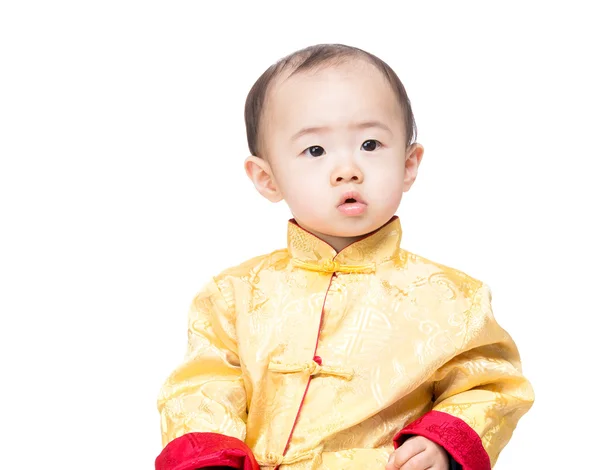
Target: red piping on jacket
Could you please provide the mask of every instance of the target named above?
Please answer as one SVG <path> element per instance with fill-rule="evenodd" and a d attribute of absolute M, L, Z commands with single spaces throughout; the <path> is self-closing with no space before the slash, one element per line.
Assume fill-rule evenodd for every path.
<path fill-rule="evenodd" d="M 333 273 L 330 278 L 329 284 L 326 291 L 321 312 L 319 327 L 318 329 L 315 347 L 313 353 L 313 359 L 321 366 L 321 358 L 316 355 L 319 340 L 324 318 L 324 311 L 326 302 L 333 279 L 336 275 L 336 273 Z M 283 456 L 285 456 L 289 448 L 295 427 L 296 427 L 300 414 L 304 401 L 308 391 L 312 376 L 309 376 L 300 404 L 285 447 L 284 449 Z M 274 470 L 278 470 L 280 465 L 277 465 Z"/>
<path fill-rule="evenodd" d="M 337 276 L 337 274 L 333 273 L 326 291 L 321 312 L 321 316 L 317 338 L 313 354 L 313 360 L 321 365 L 321 358 L 316 355 L 319 340 L 324 317 L 324 308 L 333 278 Z M 295 419 L 290 432 L 283 454 L 284 457 L 288 450 L 293 434 L 293 432 L 297 424 L 299 417 L 312 377 L 313 376 L 309 376 L 305 390 Z M 343 251 L 350 246 L 370 236 L 379 231 L 379 229 L 363 236 L 338 252 L 336 251 L 336 255 L 332 258 L 334 259 Z M 387 223 L 383 225 L 380 229 L 398 218 L 395 214 Z M 302 229 L 293 218 L 289 220 L 301 229 Z M 277 465 L 274 470 L 278 470 L 280 465 Z M 326 243 L 333 248 L 329 243 L 325 242 Z"/>

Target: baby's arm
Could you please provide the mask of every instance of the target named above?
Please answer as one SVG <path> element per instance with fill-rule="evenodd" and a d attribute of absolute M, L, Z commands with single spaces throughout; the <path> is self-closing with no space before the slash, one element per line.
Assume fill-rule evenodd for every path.
<path fill-rule="evenodd" d="M 507 444 L 521 416 L 531 407 L 534 397 L 532 388 L 522 374 L 519 354 L 511 337 L 498 325 L 493 316 L 490 303 L 491 295 L 487 286 L 483 285 L 474 296 L 472 305 L 468 312 L 466 333 L 462 346 L 453 358 L 437 371 L 434 378 L 435 382 L 433 410 L 405 428 L 395 438 L 395 446 L 402 445 L 411 435 L 420 435 L 440 445 L 466 470 L 485 470 L 491 468 L 503 447 Z"/>
<path fill-rule="evenodd" d="M 246 431 L 246 395 L 238 356 L 235 329 L 235 312 L 228 305 L 215 282 L 211 282 L 195 299 L 190 309 L 188 320 L 188 349 L 185 360 L 169 377 L 161 390 L 158 405 L 161 416 L 162 440 L 165 447 L 156 460 L 156 470 L 192 470 L 224 466 L 228 468 L 258 468 L 251 451 L 244 443 Z"/>

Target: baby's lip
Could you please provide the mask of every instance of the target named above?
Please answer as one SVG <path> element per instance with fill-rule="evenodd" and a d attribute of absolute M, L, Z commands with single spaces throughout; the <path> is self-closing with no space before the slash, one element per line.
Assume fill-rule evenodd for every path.
<path fill-rule="evenodd" d="M 355 202 L 358 203 L 366 205 L 368 204 L 362 199 L 361 194 L 356 191 L 348 191 L 344 193 L 343 194 L 339 201 L 338 206 L 345 204 L 350 199 L 354 199 Z"/>

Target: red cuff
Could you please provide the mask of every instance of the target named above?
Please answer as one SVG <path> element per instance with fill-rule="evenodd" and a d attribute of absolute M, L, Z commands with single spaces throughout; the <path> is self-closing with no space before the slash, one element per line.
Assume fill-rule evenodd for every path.
<path fill-rule="evenodd" d="M 193 470 L 216 467 L 223 467 L 238 470 L 259 470 L 259 467 L 249 447 L 239 439 L 215 433 L 201 433 L 197 432 L 186 434 L 173 440 L 167 445 L 156 459 L 155 464 L 155 470 Z"/>
<path fill-rule="evenodd" d="M 399 432 L 394 438 L 394 445 L 396 449 L 409 437 L 413 435 L 420 435 L 440 445 L 462 466 L 463 470 L 490 470 L 491 466 L 489 457 L 483 446 L 478 434 L 462 420 L 444 412 L 430 411 Z"/>

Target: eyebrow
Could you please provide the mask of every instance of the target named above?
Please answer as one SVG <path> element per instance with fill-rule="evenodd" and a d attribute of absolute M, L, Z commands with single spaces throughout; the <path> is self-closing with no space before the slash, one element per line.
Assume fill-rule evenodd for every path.
<path fill-rule="evenodd" d="M 308 134 L 317 134 L 327 132 L 331 130 L 331 128 L 327 126 L 318 126 L 316 127 L 309 127 L 303 128 L 299 131 L 294 134 L 291 138 L 292 141 L 296 140 L 301 137 Z M 367 121 L 354 124 L 350 126 L 353 129 L 357 129 L 378 128 L 388 132 L 391 134 L 392 132 L 388 126 L 377 120 Z"/>

